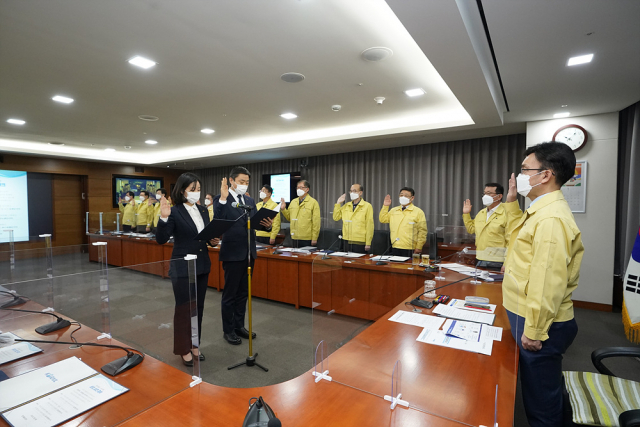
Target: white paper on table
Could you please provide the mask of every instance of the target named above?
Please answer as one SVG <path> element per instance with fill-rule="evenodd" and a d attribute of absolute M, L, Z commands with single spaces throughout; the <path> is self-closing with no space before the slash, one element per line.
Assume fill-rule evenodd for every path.
<path fill-rule="evenodd" d="M 16 406 L 63 388 L 69 385 L 93 375 L 97 372 L 74 356 L 69 358 L 9 379 L 0 382 L 0 413 Z"/>
<path fill-rule="evenodd" d="M 407 311 L 400 310 L 388 319 L 388 320 L 409 325 L 438 330 L 446 320 L 440 317 Z"/>
<path fill-rule="evenodd" d="M 395 262 L 404 262 L 410 259 L 410 257 L 395 256 L 391 256 L 389 259 L 390 261 Z"/>
<path fill-rule="evenodd" d="M 432 313 L 449 318 L 467 321 L 492 325 L 495 319 L 495 314 L 481 313 L 473 311 L 459 309 L 442 304 L 438 304 L 433 310 Z"/>
<path fill-rule="evenodd" d="M 483 324 L 480 337 L 480 340 L 486 340 L 501 341 L 503 329 L 504 328 L 491 326 Z"/>
<path fill-rule="evenodd" d="M 0 365 L 32 355 L 43 351 L 42 349 L 30 343 L 24 342 L 18 342 L 6 347 L 0 348 Z M 12 335 L 14 339 L 21 339 L 18 336 L 10 332 L 7 333 Z"/>
<path fill-rule="evenodd" d="M 477 342 L 480 341 L 481 332 L 482 324 L 457 320 L 448 319 L 445 323 L 443 329 L 446 335 L 451 336 L 469 341 L 473 341 Z"/>
<path fill-rule="evenodd" d="M 74 417 L 128 391 L 128 389 L 118 384 L 101 374 L 96 373 L 95 375 L 77 383 L 12 410 L 6 411 L 1 415 L 14 427 L 47 427 L 54 426 Z"/>
<path fill-rule="evenodd" d="M 392 257 L 390 256 L 385 256 L 379 255 L 381 256 L 376 256 L 371 258 L 371 260 L 376 261 L 387 261 Z"/>
<path fill-rule="evenodd" d="M 417 340 L 424 343 L 446 347 L 461 350 L 488 355 L 489 357 L 491 355 L 493 342 L 492 340 L 476 341 L 469 341 L 462 339 L 453 337 L 446 335 L 444 331 L 436 330 L 425 334 L 420 334 Z"/>
<path fill-rule="evenodd" d="M 284 247 L 286 248 L 278 248 L 277 250 L 281 252 L 290 252 L 294 249 L 292 248 Z"/>
<path fill-rule="evenodd" d="M 348 252 L 345 256 L 349 258 L 359 258 L 365 256 L 366 254 L 357 253 L 353 252 Z"/>
<path fill-rule="evenodd" d="M 478 309 L 471 307 L 465 307 L 465 300 L 453 299 L 446 305 L 453 307 L 465 310 L 474 311 L 482 313 L 495 313 L 496 307 L 498 307 L 494 304 L 488 304 L 490 310 L 486 310 Z"/>
<path fill-rule="evenodd" d="M 331 255 L 336 256 L 346 256 L 349 254 L 346 252 L 332 252 Z"/>

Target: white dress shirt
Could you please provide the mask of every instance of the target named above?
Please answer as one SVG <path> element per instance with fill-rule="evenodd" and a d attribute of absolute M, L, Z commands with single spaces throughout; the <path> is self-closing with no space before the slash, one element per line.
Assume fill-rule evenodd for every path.
<path fill-rule="evenodd" d="M 201 215 L 196 205 L 189 206 L 189 205 L 185 203 L 183 205 L 191 217 L 195 224 L 198 232 L 199 233 L 204 229 L 205 225 Z M 160 221 L 167 222 L 169 218 L 162 218 L 161 216 Z"/>
<path fill-rule="evenodd" d="M 500 202 L 498 205 L 497 205 L 492 209 L 487 211 L 487 215 L 486 219 L 488 223 L 488 221 L 490 217 L 501 204 Z"/>
<path fill-rule="evenodd" d="M 229 191 L 230 195 L 231 195 L 234 197 L 235 201 L 244 205 L 244 201 L 241 195 L 240 197 L 234 190 L 230 188 Z M 227 200 L 224 201 L 220 200 L 219 199 L 219 203 L 223 205 L 227 204 Z"/>

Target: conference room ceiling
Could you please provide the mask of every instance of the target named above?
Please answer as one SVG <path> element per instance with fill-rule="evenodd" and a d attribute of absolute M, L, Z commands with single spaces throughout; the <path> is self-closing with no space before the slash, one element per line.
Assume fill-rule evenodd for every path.
<path fill-rule="evenodd" d="M 558 2 L 486 0 L 482 2 L 504 90 L 500 89 L 493 64 L 476 2 L 431 0 L 274 0 L 270 1 L 132 0 L 25 0 L 0 4 L 0 150 L 6 152 L 191 168 L 343 152 L 523 132 L 527 121 L 549 119 L 554 114 L 568 109 L 572 116 L 617 111 L 640 99 L 640 30 L 635 18 L 640 17 L 640 3 L 621 0 L 574 0 Z M 365 61 L 360 55 L 365 49 L 381 46 L 391 49 L 394 55 L 379 62 Z M 566 68 L 568 57 L 594 52 L 593 63 Z M 159 63 L 146 71 L 126 62 L 138 54 Z M 298 83 L 286 83 L 279 77 L 286 72 L 302 73 L 306 78 Z M 76 100 L 66 105 L 51 101 L 54 95 L 66 95 Z M 421 87 L 427 94 L 411 99 L 403 91 Z M 5 122 L 11 117 L 27 121 L 21 126 Z M 291 121 L 279 117 L 288 111 L 299 115 Z M 158 122 L 139 120 L 140 115 L 158 116 Z M 200 132 L 203 127 L 216 130 L 212 135 Z M 157 145 L 147 145 L 144 140 L 157 140 Z M 386 97 L 380 106 L 373 98 Z"/>

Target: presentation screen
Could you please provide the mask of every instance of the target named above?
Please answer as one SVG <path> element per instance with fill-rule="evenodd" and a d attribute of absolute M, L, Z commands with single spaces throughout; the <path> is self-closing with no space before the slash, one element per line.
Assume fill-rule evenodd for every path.
<path fill-rule="evenodd" d="M 0 210 L 0 241 L 5 242 L 9 240 L 9 235 L 8 230 L 13 230 L 13 238 L 15 242 L 29 241 L 29 228 L 28 193 L 27 176 L 27 171 L 14 171 L 0 170 L 0 200 L 2 200 L 2 207 Z"/>
<path fill-rule="evenodd" d="M 113 206 L 115 209 L 118 205 L 120 198 L 124 199 L 127 192 L 131 191 L 134 193 L 136 201 L 139 201 L 139 196 L 141 191 L 148 191 L 151 196 L 155 198 L 156 191 L 161 188 L 163 188 L 163 178 L 148 177 L 113 175 Z"/>
<path fill-rule="evenodd" d="M 297 183 L 301 178 L 300 172 L 288 172 L 290 173 L 267 174 L 263 175 L 263 183 L 269 184 L 273 188 L 272 201 L 280 202 L 283 197 L 288 204 L 293 198 L 297 197 L 296 192 L 296 187 Z"/>

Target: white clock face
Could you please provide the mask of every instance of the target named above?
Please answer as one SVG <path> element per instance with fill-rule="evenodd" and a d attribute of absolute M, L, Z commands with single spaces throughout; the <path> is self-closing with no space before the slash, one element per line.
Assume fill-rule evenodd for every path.
<path fill-rule="evenodd" d="M 584 142 L 586 137 L 585 133 L 579 128 L 570 127 L 564 129 L 557 133 L 555 140 L 557 142 L 561 142 L 566 144 L 573 150 L 579 149 Z"/>

